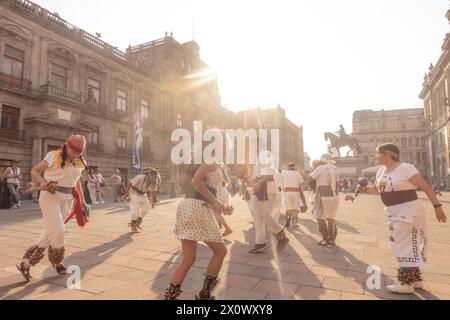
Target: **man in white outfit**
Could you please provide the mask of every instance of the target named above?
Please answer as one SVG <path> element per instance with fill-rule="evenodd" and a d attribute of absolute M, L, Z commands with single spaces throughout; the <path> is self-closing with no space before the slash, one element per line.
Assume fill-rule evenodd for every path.
<path fill-rule="evenodd" d="M 250 187 L 248 188 L 250 197 L 248 204 L 254 220 L 255 234 L 255 247 L 248 252 L 253 253 L 260 253 L 267 249 L 267 242 L 265 232 L 265 223 L 269 230 L 278 240 L 277 247 L 278 252 L 283 251 L 289 241 L 285 234 L 283 226 L 281 226 L 274 216 L 274 212 L 280 208 L 281 191 L 277 186 L 274 180 L 278 179 L 279 171 L 275 169 L 274 164 L 269 161 L 262 163 L 259 160 L 256 165 L 253 165 L 250 176 L 247 180 L 250 180 Z M 265 160 L 270 159 L 268 153 Z M 275 189 L 275 193 L 270 191 Z"/>
<path fill-rule="evenodd" d="M 149 196 L 156 190 L 157 178 L 158 173 L 156 169 L 149 167 L 143 169 L 141 174 L 138 175 L 129 181 L 124 199 L 130 199 L 130 209 L 132 218 L 130 223 L 131 231 L 136 233 L 140 231 L 143 218 L 150 210 Z"/>
<path fill-rule="evenodd" d="M 283 170 L 282 172 L 284 188 L 284 195 L 286 214 L 286 226 L 288 229 L 292 220 L 294 228 L 298 227 L 298 218 L 299 210 L 304 204 L 301 199 L 300 195 L 303 179 L 300 173 L 296 169 L 295 163 L 288 163 L 288 170 Z"/>

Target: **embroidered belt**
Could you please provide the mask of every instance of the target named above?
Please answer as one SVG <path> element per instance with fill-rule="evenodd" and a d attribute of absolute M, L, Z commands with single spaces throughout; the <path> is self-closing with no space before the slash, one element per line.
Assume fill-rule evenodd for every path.
<path fill-rule="evenodd" d="M 334 193 L 333 190 L 331 187 L 332 186 L 319 186 L 318 188 L 320 197 L 334 197 L 338 195 L 338 190 L 336 189 Z"/>
<path fill-rule="evenodd" d="M 144 192 L 136 187 L 133 186 L 130 188 L 140 196 L 142 196 L 146 195 L 146 192 Z"/>
<path fill-rule="evenodd" d="M 418 198 L 417 192 L 414 190 L 401 190 L 403 191 L 383 192 L 380 193 L 382 201 L 386 207 L 388 207 L 398 205 L 404 203 L 411 202 L 417 200 Z"/>
<path fill-rule="evenodd" d="M 284 192 L 300 192 L 300 188 L 292 187 L 285 187 L 284 190 Z"/>
<path fill-rule="evenodd" d="M 57 187 L 57 190 L 55 191 L 65 194 L 72 194 L 74 188 L 72 187 Z"/>

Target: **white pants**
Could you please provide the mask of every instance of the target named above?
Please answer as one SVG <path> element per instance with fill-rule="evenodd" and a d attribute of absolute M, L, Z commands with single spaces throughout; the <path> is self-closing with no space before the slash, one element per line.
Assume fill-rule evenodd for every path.
<path fill-rule="evenodd" d="M 96 203 L 98 202 L 97 199 L 95 187 L 95 185 L 93 185 L 90 183 L 88 183 L 87 186 L 92 203 Z"/>
<path fill-rule="evenodd" d="M 422 267 L 426 261 L 427 251 L 427 233 L 426 216 L 424 215 L 412 217 L 412 223 L 395 220 L 389 222 L 391 246 L 394 254 L 396 257 L 400 267 Z"/>
<path fill-rule="evenodd" d="M 270 232 L 275 235 L 279 234 L 283 229 L 283 228 L 273 216 L 274 209 L 277 205 L 279 210 L 280 201 L 276 199 L 269 201 L 259 201 L 252 195 L 250 196 L 252 197 L 251 212 L 254 220 L 255 234 L 255 244 L 266 244 L 265 226 L 265 222 L 266 223 Z"/>
<path fill-rule="evenodd" d="M 269 201 L 272 201 L 273 203 L 272 213 L 271 214 L 276 222 L 277 222 L 278 224 L 281 213 L 281 209 L 283 201 L 283 195 L 280 191 L 279 193 L 272 194 L 268 194 Z"/>
<path fill-rule="evenodd" d="M 146 195 L 140 196 L 133 192 L 130 192 L 130 208 L 132 219 L 133 220 L 137 220 L 138 218 L 142 218 L 147 214 L 150 212 L 150 206 L 149 201 Z"/>
<path fill-rule="evenodd" d="M 46 191 L 42 191 L 40 194 L 39 203 L 43 217 L 44 230 L 39 238 L 37 244 L 40 248 L 45 248 L 49 246 L 56 249 L 59 249 L 65 246 L 65 242 L 64 238 L 65 230 L 64 220 L 67 216 L 72 206 L 73 196 L 70 194 L 63 194 L 58 192 L 53 195 Z"/>

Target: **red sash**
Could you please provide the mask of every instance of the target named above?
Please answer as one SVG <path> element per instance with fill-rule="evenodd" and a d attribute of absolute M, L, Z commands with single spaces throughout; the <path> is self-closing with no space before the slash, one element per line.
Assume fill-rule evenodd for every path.
<path fill-rule="evenodd" d="M 70 213 L 65 222 L 65 224 L 74 216 L 76 217 L 77 223 L 80 227 L 84 227 L 88 221 L 87 214 L 85 209 L 82 205 L 81 197 L 77 189 L 78 188 L 73 188 L 72 194 L 74 198 L 74 205 L 73 209 Z"/>

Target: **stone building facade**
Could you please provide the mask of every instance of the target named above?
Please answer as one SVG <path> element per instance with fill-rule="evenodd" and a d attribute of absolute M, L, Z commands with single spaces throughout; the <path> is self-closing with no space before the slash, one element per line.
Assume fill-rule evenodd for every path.
<path fill-rule="evenodd" d="M 300 170 L 304 168 L 304 155 L 303 132 L 303 127 L 295 124 L 286 117 L 285 110 L 279 106 L 275 108 L 263 109 L 259 108 L 242 111 L 238 113 L 239 121 L 243 128 L 263 128 L 268 129 L 269 133 L 271 129 L 279 129 L 279 156 L 280 166 L 286 165 L 290 162 L 294 162 Z"/>
<path fill-rule="evenodd" d="M 14 160 L 21 160 L 22 185 L 31 180 L 30 169 L 42 160 L 46 153 L 61 146 L 71 133 L 85 134 L 88 139 L 87 160 L 90 166 L 99 168 L 104 177 L 109 177 L 118 168 L 125 180 L 132 177 L 134 115 L 141 115 L 144 120 L 142 151 L 142 166 L 152 165 L 160 167 L 163 183 L 161 192 L 167 192 L 172 181 L 179 185 L 180 175 L 179 168 L 170 162 L 171 134 L 175 128 L 193 129 L 194 120 L 202 120 L 203 127 L 236 128 L 242 127 L 239 115 L 222 106 L 216 76 L 200 57 L 200 46 L 195 42 L 179 43 L 172 35 L 166 33 L 164 37 L 147 43 L 129 47 L 124 52 L 66 21 L 59 16 L 27 0 L 1 0 L 0 8 L 0 164 L 3 169 Z M 299 129 L 282 116 L 277 124 L 286 126 L 286 136 L 290 144 L 299 144 L 299 154 L 303 155 L 303 141 L 291 141 L 302 138 L 302 134 L 294 133 Z M 283 151 L 297 161 L 290 148 Z"/>
<path fill-rule="evenodd" d="M 422 90 L 419 96 L 424 102 L 427 136 L 428 159 L 429 163 L 428 172 L 431 182 L 443 185 L 448 190 L 450 190 L 450 155 L 449 151 L 450 135 L 450 106 L 449 102 L 450 62 L 450 33 L 447 33 L 442 46 L 442 53 L 435 65 L 431 64 L 428 71 L 425 75 Z M 446 18 L 450 21 L 450 9 L 446 14 Z"/>
<path fill-rule="evenodd" d="M 427 172 L 428 159 L 426 145 L 426 133 L 424 111 L 422 108 L 411 108 L 409 109 L 387 110 L 376 111 L 370 110 L 363 110 L 355 111 L 353 115 L 353 136 L 356 137 L 362 149 L 362 157 L 368 157 L 369 164 L 374 166 L 378 165 L 375 159 L 375 150 L 378 145 L 385 143 L 392 143 L 400 147 L 401 159 L 406 162 L 413 163 L 426 178 Z"/>
<path fill-rule="evenodd" d="M 129 178 L 132 159 L 133 119 L 135 113 L 144 117 L 143 146 L 143 165 L 152 165 L 161 167 L 165 190 L 169 180 L 176 176 L 174 166 L 170 165 L 170 134 L 175 128 L 187 126 L 195 119 L 203 120 L 209 125 L 225 126 L 234 121 L 234 114 L 221 106 L 215 74 L 202 74 L 207 65 L 199 58 L 199 46 L 194 42 L 180 44 L 171 35 L 149 43 L 130 48 L 124 53 L 30 1 L 8 0 L 1 3 L 0 27 L 0 64 L 2 68 L 0 75 L 0 105 L 1 111 L 0 152 L 1 166 L 6 167 L 13 159 L 22 161 L 23 183 L 30 180 L 30 168 L 42 160 L 47 152 L 61 146 L 71 133 L 80 133 L 89 137 L 87 156 L 89 165 L 100 168 L 105 177 L 111 175 L 115 169 L 119 169 L 125 179 Z"/>

